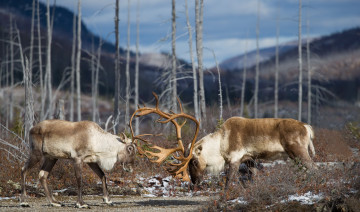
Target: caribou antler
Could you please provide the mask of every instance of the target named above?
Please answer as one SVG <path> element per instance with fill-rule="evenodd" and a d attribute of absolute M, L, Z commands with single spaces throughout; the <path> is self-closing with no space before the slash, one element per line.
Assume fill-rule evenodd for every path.
<path fill-rule="evenodd" d="M 170 113 L 164 112 L 159 109 L 159 99 L 157 95 L 153 91 L 153 94 L 156 100 L 156 104 L 155 108 L 145 107 L 139 107 L 133 114 L 131 118 L 129 124 L 132 135 L 133 143 L 136 139 L 137 148 L 140 155 L 145 155 L 152 162 L 160 164 L 164 162 L 166 158 L 167 158 L 171 155 L 177 160 L 181 163 L 168 163 L 168 167 L 165 168 L 169 173 L 178 178 L 182 179 L 186 181 L 190 181 L 190 179 L 187 171 L 187 167 L 192 156 L 192 152 L 195 141 L 199 132 L 199 126 L 200 124 L 198 120 L 192 116 L 184 113 L 180 100 L 177 98 L 179 105 L 180 109 L 180 113 Z M 142 137 L 149 135 L 154 135 L 152 134 L 143 134 L 135 136 L 133 130 L 132 125 L 132 121 L 134 117 L 139 117 L 144 116 L 149 114 L 156 114 L 160 116 L 160 117 L 156 122 L 164 124 L 169 122 L 173 123 L 176 129 L 176 132 L 178 144 L 176 148 L 172 148 L 168 149 L 157 146 L 152 144 Z M 178 118 L 184 118 L 192 120 L 196 125 L 196 129 L 194 137 L 191 143 L 190 151 L 188 156 L 185 156 L 184 146 L 182 141 L 181 132 L 182 127 L 186 124 L 185 120 L 181 125 L 175 120 Z M 150 146 L 150 150 L 144 148 L 140 141 L 141 141 Z M 175 152 L 180 152 L 179 157 L 174 154 Z"/>

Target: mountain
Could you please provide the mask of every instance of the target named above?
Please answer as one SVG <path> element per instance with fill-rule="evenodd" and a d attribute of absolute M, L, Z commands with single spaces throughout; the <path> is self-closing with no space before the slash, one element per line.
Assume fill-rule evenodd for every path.
<path fill-rule="evenodd" d="M 360 91 L 360 26 L 314 39 L 310 43 L 310 64 L 312 72 L 312 81 L 314 85 L 314 92 L 320 92 L 324 99 L 330 99 L 335 96 L 338 99 L 353 102 L 359 101 Z M 289 45 L 288 48 L 283 49 L 279 55 L 279 69 L 280 99 L 297 101 L 298 75 L 298 47 Z M 275 47 L 270 47 L 259 51 L 263 54 L 263 59 L 260 64 L 260 83 L 259 87 L 262 101 L 271 101 L 273 96 L 275 69 Z M 240 98 L 238 88 L 241 84 L 243 71 L 242 62 L 244 55 L 239 55 L 223 62 L 226 64 L 221 73 L 222 80 L 227 87 L 234 87 L 233 91 L 229 89 L 229 95 L 231 99 L 235 99 Z M 247 70 L 246 85 L 246 98 L 249 101 L 253 95 L 255 66 L 252 60 Z M 303 44 L 303 69 L 304 93 L 307 89 L 306 83 L 307 77 L 307 56 L 306 45 Z M 253 55 L 254 51 L 248 54 Z M 233 67 L 228 69 L 225 67 Z M 211 91 L 216 93 L 216 90 Z"/>
<path fill-rule="evenodd" d="M 54 87 L 57 87 L 71 65 L 72 37 L 73 37 L 72 26 L 74 13 L 66 8 L 60 6 L 50 7 L 51 14 L 54 18 L 53 31 L 51 59 L 52 69 L 52 82 Z M 4 42 L 0 42 L 0 58 L 4 66 L 9 59 L 8 46 L 10 23 L 10 15 L 13 20 L 13 28 L 18 29 L 25 56 L 29 58 L 29 51 L 32 9 L 32 0 L 0 0 L 0 39 Z M 91 93 L 91 63 L 89 62 L 91 58 L 90 54 L 95 53 L 100 41 L 100 37 L 92 33 L 82 21 L 81 27 L 82 47 L 81 74 L 81 91 L 86 94 Z M 102 69 L 99 76 L 100 80 L 99 89 L 101 95 L 112 96 L 114 88 L 114 69 L 115 47 L 112 43 L 102 40 L 102 46 L 101 61 Z M 147 80 L 155 80 L 162 68 L 150 65 L 140 63 L 140 68 L 142 73 L 140 76 L 140 84 L 148 87 L 140 87 L 140 92 L 145 95 L 140 96 L 144 101 L 152 98 L 150 90 L 157 91 L 158 89 L 155 85 Z M 40 12 L 40 19 L 42 54 L 43 52 L 42 60 L 44 66 L 46 61 L 45 50 L 47 33 L 46 18 L 46 6 L 41 2 L 39 6 Z M 38 49 L 37 45 L 38 39 L 37 31 L 35 32 L 34 63 L 34 81 L 38 83 L 39 70 L 38 63 Z M 17 45 L 15 48 L 15 82 L 22 81 L 22 72 L 20 64 L 16 62 L 20 56 Z M 125 76 L 125 55 L 126 51 L 120 47 L 120 64 L 121 76 Z M 131 52 L 130 66 L 131 78 L 133 79 L 135 64 L 134 53 Z M 125 77 L 121 77 L 121 91 L 124 92 L 125 88 Z M 0 78 L 4 81 L 3 86 L 5 83 L 5 78 Z M 19 40 L 12 38 L 17 42 Z M 94 51 L 91 49 L 94 45 Z"/>
<path fill-rule="evenodd" d="M 354 28 L 312 40 L 310 45 L 311 51 L 311 62 L 313 69 L 313 84 L 330 91 L 340 98 L 352 102 L 357 100 L 360 95 L 360 28 Z M 2 68 L 0 78 L 2 86 L 6 85 L 5 71 L 9 68 L 9 46 L 7 40 L 9 40 L 9 31 L 10 15 L 12 15 L 15 25 L 19 32 L 24 53 L 29 59 L 29 53 L 31 17 L 31 10 L 32 0 L 0 0 L 0 41 L 0 56 Z M 68 74 L 68 70 L 71 65 L 72 35 L 72 27 L 73 13 L 64 7 L 55 7 L 50 9 L 54 14 L 54 20 L 52 49 L 52 82 L 55 88 L 59 85 L 63 76 Z M 140 55 L 140 101 L 146 102 L 152 99 L 151 90 L 160 93 L 166 87 L 166 83 L 159 78 L 165 76 L 163 72 L 168 71 L 169 57 L 167 53 L 152 53 Z M 297 46 L 287 42 L 280 47 L 279 83 L 281 84 L 280 99 L 297 100 L 296 82 L 298 74 Z M 221 79 L 224 91 L 231 102 L 239 102 L 239 88 L 242 81 L 243 55 L 239 55 L 221 63 Z M 102 96 L 113 98 L 114 88 L 114 45 L 105 41 L 102 47 L 99 91 Z M 274 60 L 275 46 L 260 50 L 262 60 L 260 67 L 260 81 L 259 90 L 261 94 L 260 101 L 267 101 L 273 99 L 274 77 Z M 92 53 L 92 45 L 97 49 L 99 42 L 99 37 L 87 29 L 86 25 L 82 23 L 82 38 L 83 48 L 81 66 L 81 92 L 88 95 L 91 91 L 91 66 L 89 53 Z M 178 93 L 182 101 L 191 104 L 193 97 L 193 87 L 191 66 L 183 60 L 179 60 L 178 79 Z M 209 105 L 218 101 L 218 92 L 217 75 L 210 70 L 204 73 L 206 100 Z M 253 95 L 254 85 L 254 58 L 255 52 L 249 52 L 248 57 L 248 72 L 246 80 L 246 100 L 250 101 Z M 40 4 L 40 23 L 43 50 L 46 43 L 46 34 L 45 5 Z M 125 50 L 121 49 L 120 67 L 121 73 L 121 95 L 125 97 Z M 19 47 L 15 46 L 15 76 L 16 82 L 21 82 L 23 77 L 20 63 L 16 62 L 19 58 Z M 35 46 L 35 57 L 33 74 L 35 87 L 39 85 L 39 74 L 37 46 Z M 135 64 L 133 54 L 131 54 L 130 65 L 130 75 L 133 88 Z M 306 77 L 306 52 L 304 47 L 304 77 Z M 42 59 L 44 65 L 46 58 L 43 52 Z M 35 32 L 35 40 L 39 36 Z M 65 85 L 66 90 L 70 85 Z"/>
<path fill-rule="evenodd" d="M 245 55 L 243 54 L 225 60 L 219 64 L 219 66 L 222 70 L 226 70 L 230 71 L 234 70 L 241 69 L 244 67 L 245 63 Z M 262 62 L 266 61 L 275 56 L 275 51 L 276 47 L 274 45 L 273 47 L 263 48 L 259 49 L 260 61 L 261 62 Z M 255 65 L 256 63 L 256 50 L 255 50 L 248 52 L 246 56 L 246 67 L 251 67 Z M 289 42 L 284 44 L 279 45 L 279 54 L 282 54 L 293 48 L 297 46 L 297 43 L 293 42 Z"/>

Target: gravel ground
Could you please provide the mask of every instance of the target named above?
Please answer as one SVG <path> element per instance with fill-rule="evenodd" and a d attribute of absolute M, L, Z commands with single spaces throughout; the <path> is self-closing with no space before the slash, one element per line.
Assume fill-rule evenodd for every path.
<path fill-rule="evenodd" d="M 209 198 L 205 196 L 185 197 L 151 197 L 129 196 L 111 196 L 111 200 L 113 201 L 113 205 L 107 205 L 102 203 L 102 196 L 84 196 L 83 199 L 90 207 L 90 209 L 82 209 L 80 210 L 95 211 L 165 211 L 197 211 L 206 205 Z M 77 196 L 58 196 L 56 199 L 62 202 L 65 206 L 61 207 L 54 207 L 50 206 L 45 197 L 32 197 L 28 198 L 29 207 L 20 207 L 18 199 L 4 199 L 0 200 L 0 211 L 76 211 L 80 209 L 75 208 Z"/>

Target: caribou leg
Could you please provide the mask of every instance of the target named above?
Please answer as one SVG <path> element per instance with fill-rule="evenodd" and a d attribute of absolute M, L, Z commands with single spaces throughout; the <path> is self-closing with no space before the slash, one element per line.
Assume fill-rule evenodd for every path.
<path fill-rule="evenodd" d="M 39 162 L 41 157 L 40 157 L 35 154 L 30 154 L 30 156 L 21 170 L 21 194 L 19 200 L 20 198 L 20 205 L 24 207 L 29 207 L 29 204 L 25 201 L 27 197 L 26 188 L 26 177 L 28 170 L 32 168 Z"/>
<path fill-rule="evenodd" d="M 101 169 L 97 163 L 88 163 L 89 167 L 94 171 L 101 180 L 102 181 L 103 193 L 103 199 L 104 203 L 108 204 L 112 204 L 112 202 L 109 197 L 108 192 L 106 181 L 106 177 L 104 173 Z"/>
<path fill-rule="evenodd" d="M 75 173 L 77 182 L 78 192 L 78 199 L 76 205 L 77 208 L 86 208 L 90 207 L 86 204 L 84 202 L 82 198 L 82 163 L 81 159 L 75 159 L 74 164 Z"/>
<path fill-rule="evenodd" d="M 236 162 L 231 162 L 229 165 L 228 170 L 226 172 L 226 177 L 225 190 L 227 190 L 230 182 L 234 179 L 234 175 L 238 172 L 239 164 L 240 166 L 240 161 L 234 161 Z"/>
<path fill-rule="evenodd" d="M 54 166 L 58 159 L 55 159 L 45 158 L 44 162 L 39 173 L 39 179 L 44 189 L 45 193 L 46 196 L 51 205 L 54 206 L 60 207 L 62 205 L 57 201 L 55 200 L 52 194 L 52 193 L 49 192 L 48 184 L 47 183 L 47 179 L 50 172 Z"/>
<path fill-rule="evenodd" d="M 296 162 L 296 159 L 300 159 L 300 161 L 308 170 L 312 171 L 317 169 L 317 167 L 313 161 L 312 160 L 308 152 L 307 148 L 304 148 L 303 146 L 296 144 L 289 146 L 286 151 L 290 158 Z"/>

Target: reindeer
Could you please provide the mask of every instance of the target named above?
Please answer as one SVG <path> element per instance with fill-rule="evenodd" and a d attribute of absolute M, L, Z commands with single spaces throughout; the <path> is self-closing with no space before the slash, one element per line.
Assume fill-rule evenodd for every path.
<path fill-rule="evenodd" d="M 299 159 L 304 166 L 309 169 L 317 169 L 309 154 L 308 149 L 310 149 L 314 157 L 315 151 L 312 140 L 314 136 L 311 126 L 296 120 L 290 119 L 276 119 L 272 118 L 264 119 L 250 119 L 239 117 L 232 117 L 225 121 L 221 128 L 215 132 L 206 136 L 197 142 L 196 142 L 192 151 L 193 155 L 189 165 L 189 170 L 192 183 L 197 184 L 202 181 L 202 177 L 206 171 L 217 174 L 221 171 L 228 165 L 226 169 L 226 188 L 238 169 L 240 164 L 249 160 L 260 159 L 273 160 L 286 155 L 295 160 Z"/>
<path fill-rule="evenodd" d="M 101 169 L 111 170 L 117 161 L 122 162 L 124 170 L 129 170 L 125 168 L 125 163 L 132 163 L 136 153 L 136 147 L 126 135 L 122 133 L 120 136 L 113 135 L 103 130 L 100 126 L 93 122 L 87 121 L 72 122 L 60 120 L 45 120 L 34 126 L 30 131 L 30 143 L 31 149 L 30 156 L 21 170 L 21 191 L 20 202 L 21 206 L 30 206 L 26 201 L 26 190 L 25 186 L 26 180 L 26 175 L 29 170 L 41 160 L 43 161 L 39 175 L 39 180 L 43 187 L 47 198 L 52 206 L 62 206 L 59 202 L 55 200 L 49 190 L 47 183 L 47 179 L 50 172 L 58 159 L 69 159 L 73 161 L 77 183 L 78 193 L 78 197 L 76 207 L 81 208 L 85 208 L 89 206 L 83 202 L 81 191 L 82 189 L 82 169 L 83 163 L 88 164 L 91 169 L 95 172 L 102 181 L 103 193 L 103 199 L 106 204 L 111 204 L 108 193 L 105 174 Z"/>
<path fill-rule="evenodd" d="M 156 100 L 156 104 L 155 108 L 145 106 L 137 109 L 132 116 L 129 123 L 132 134 L 133 142 L 137 144 L 138 151 L 140 155 L 144 155 L 149 158 L 151 162 L 155 162 L 159 164 L 164 163 L 168 166 L 164 167 L 171 175 L 186 181 L 190 181 L 190 178 L 193 184 L 198 184 L 206 171 L 217 174 L 226 168 L 226 188 L 233 177 L 234 173 L 239 171 L 239 165 L 244 162 L 247 168 L 262 169 L 255 161 L 257 159 L 276 159 L 280 157 L 288 156 L 294 160 L 299 159 L 306 168 L 311 169 L 317 169 L 309 154 L 308 149 L 315 155 L 315 151 L 312 140 L 314 136 L 311 126 L 301 122 L 291 119 L 248 119 L 240 117 L 233 117 L 224 122 L 221 128 L 196 142 L 196 140 L 199 130 L 199 122 L 193 117 L 184 113 L 179 98 L 180 113 L 176 114 L 172 112 L 164 112 L 159 109 L 159 101 L 157 95 L 153 93 Z M 167 149 L 153 145 L 143 137 L 151 134 L 134 135 L 132 127 L 132 121 L 134 117 L 140 117 L 150 114 L 156 114 L 160 116 L 157 123 L 167 123 L 171 122 L 175 125 L 178 144 L 176 148 Z M 181 135 L 181 129 L 186 123 L 179 124 L 175 119 L 183 118 L 192 120 L 196 125 L 194 137 L 189 146 L 188 153 L 185 153 Z M 168 162 L 167 158 L 175 158 L 174 162 Z M 189 167 L 190 177 L 188 173 L 187 167 Z"/>

